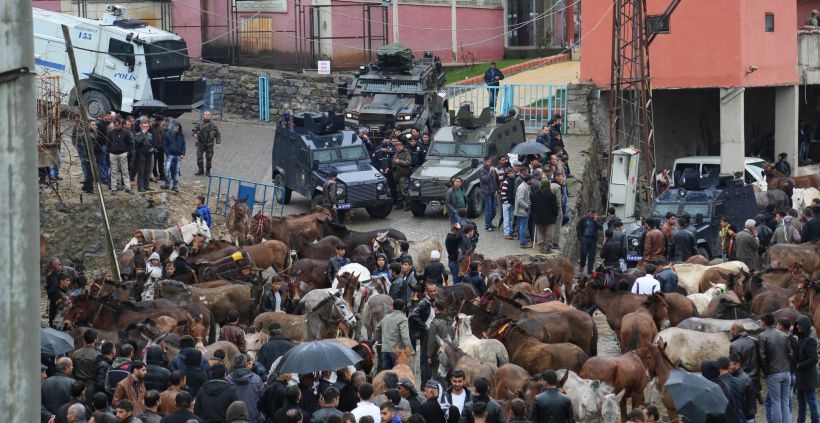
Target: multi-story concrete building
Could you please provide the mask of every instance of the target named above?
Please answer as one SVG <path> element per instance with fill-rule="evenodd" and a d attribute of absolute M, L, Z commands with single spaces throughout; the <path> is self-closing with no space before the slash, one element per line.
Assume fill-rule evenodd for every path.
<path fill-rule="evenodd" d="M 658 25 L 660 32 L 650 47 L 651 82 L 654 104 L 655 132 L 658 167 L 670 167 L 675 157 L 689 155 L 721 155 L 724 172 L 742 169 L 744 155 L 787 153 L 794 165 L 797 155 L 798 125 L 801 118 L 818 129 L 820 122 L 817 85 L 820 81 L 820 31 L 799 31 L 812 9 L 820 9 L 819 0 L 776 1 L 760 0 L 682 1 L 667 22 L 659 18 L 668 4 L 669 0 L 647 0 L 648 25 Z M 581 43 L 581 80 L 592 82 L 603 90 L 609 90 L 611 81 L 612 33 L 612 2 L 584 1 L 581 13 L 584 30 Z"/>

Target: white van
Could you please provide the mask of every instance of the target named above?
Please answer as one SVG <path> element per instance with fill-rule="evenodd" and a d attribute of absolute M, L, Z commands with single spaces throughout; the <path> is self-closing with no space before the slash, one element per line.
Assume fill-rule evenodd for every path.
<path fill-rule="evenodd" d="M 697 175 L 708 175 L 714 170 L 720 173 L 720 165 L 721 161 L 720 156 L 690 156 L 678 158 L 674 162 L 672 173 L 672 181 L 670 186 L 675 186 L 676 180 L 680 178 L 686 170 L 692 169 L 698 172 Z M 744 180 L 746 184 L 766 181 L 763 172 L 768 163 L 764 159 L 753 157 L 745 157 Z"/>

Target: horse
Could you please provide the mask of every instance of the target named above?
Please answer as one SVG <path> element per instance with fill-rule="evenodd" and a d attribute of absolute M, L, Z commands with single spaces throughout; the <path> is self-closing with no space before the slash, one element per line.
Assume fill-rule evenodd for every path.
<path fill-rule="evenodd" d="M 110 295 L 98 296 L 93 296 L 87 288 L 82 293 L 70 298 L 63 320 L 69 327 L 85 325 L 104 330 L 118 330 L 149 318 L 155 318 L 161 316 L 168 316 L 180 321 L 188 321 L 194 318 L 182 307 L 159 308 L 146 310 L 137 310 L 125 303 L 121 303 Z"/>
<path fill-rule="evenodd" d="M 367 375 L 371 375 L 375 365 L 375 353 L 369 342 L 365 341 L 357 341 L 351 338 L 345 337 L 338 337 L 334 338 L 330 338 L 332 341 L 340 343 L 350 348 L 364 359 L 355 365 L 355 369 L 362 371 Z"/>
<path fill-rule="evenodd" d="M 497 367 L 510 362 L 510 358 L 507 351 L 502 343 L 495 339 L 480 339 L 472 333 L 470 324 L 471 316 L 460 313 L 453 325 L 454 326 L 455 342 L 459 349 L 484 363 L 492 364 Z"/>
<path fill-rule="evenodd" d="M 503 332 L 504 342 L 508 349 L 511 362 L 524 368 L 531 374 L 539 374 L 545 370 L 550 369 L 566 368 L 577 372 L 588 358 L 585 352 L 576 345 L 569 343 L 544 343 L 533 337 L 514 323 L 510 323 Z"/>
<path fill-rule="evenodd" d="M 820 331 L 820 306 L 820 297 L 817 301 L 814 298 L 820 290 L 820 283 L 814 281 L 810 283 L 801 283 L 796 293 L 791 300 L 794 305 L 794 308 L 808 314 L 812 319 L 812 324 L 816 331 Z"/>
<path fill-rule="evenodd" d="M 693 301 L 697 309 L 699 315 L 704 315 L 710 301 L 715 297 L 725 293 L 727 289 L 726 284 L 717 284 L 711 283 L 712 287 L 702 293 L 698 293 L 687 295 L 688 298 Z"/>
<path fill-rule="evenodd" d="M 561 291 L 567 304 L 571 303 L 572 297 L 573 282 L 575 276 L 574 267 L 571 261 L 564 257 L 552 257 L 545 261 L 541 262 L 531 262 L 523 266 L 526 273 L 534 273 L 536 277 L 542 275 L 546 275 L 550 282 L 562 287 Z"/>
<path fill-rule="evenodd" d="M 767 183 L 769 177 L 776 180 L 783 179 L 790 179 L 794 182 L 791 188 L 820 188 L 820 174 L 811 174 L 787 177 L 782 173 L 776 169 L 774 165 L 769 165 L 764 169 L 764 173 L 767 177 Z M 791 197 L 793 192 L 784 190 Z M 769 189 L 772 188 L 770 181 Z"/>
<path fill-rule="evenodd" d="M 409 350 L 395 348 L 394 352 L 396 355 L 396 363 L 393 368 L 381 371 L 374 376 L 372 381 L 374 396 L 380 395 L 385 391 L 384 378 L 386 373 L 391 372 L 395 374 L 400 378 L 406 378 L 412 381 L 417 380 L 410 367 Z"/>
<path fill-rule="evenodd" d="M 777 170 L 774 165 L 767 165 L 762 172 L 765 178 L 768 189 L 778 189 L 784 191 L 790 199 L 792 197 L 794 188 L 805 188 L 813 185 L 808 185 L 804 186 L 798 185 L 796 178 L 788 177 Z M 802 179 L 800 183 L 804 182 Z"/>
<path fill-rule="evenodd" d="M 616 395 L 613 388 L 605 383 L 595 380 L 591 380 L 580 378 L 575 371 L 562 369 L 557 371 L 559 378 L 558 387 L 564 391 L 571 401 L 576 421 L 580 423 L 617 422 L 618 404 L 624 396 L 625 390 Z M 560 376 L 562 370 L 564 375 Z M 604 408 L 608 409 L 604 413 Z"/>
<path fill-rule="evenodd" d="M 813 243 L 793 244 L 776 244 L 769 247 L 766 253 L 769 267 L 774 268 L 794 269 L 801 268 L 813 280 L 820 278 L 820 242 Z"/>
<path fill-rule="evenodd" d="M 428 236 L 417 241 L 407 241 L 409 244 L 408 254 L 414 259 L 413 264 L 417 273 L 421 274 L 430 260 L 431 252 L 434 251 L 444 252 L 444 247 L 438 236 Z M 382 236 L 375 238 L 374 253 L 384 252 L 389 260 L 394 260 L 399 257 L 400 249 L 400 243 L 405 241 L 400 240 L 390 237 L 387 233 Z M 376 243 L 379 246 L 375 247 Z"/>
<path fill-rule="evenodd" d="M 360 232 L 349 230 L 346 226 L 334 223 L 330 220 L 326 220 L 322 223 L 321 232 L 322 236 L 327 236 L 332 235 L 341 239 L 345 244 L 349 251 L 353 251 L 357 247 L 364 245 L 372 248 L 373 240 L 383 234 L 394 239 L 401 241 L 407 241 L 406 236 L 401 232 L 393 228 L 370 230 L 371 231 Z"/>
<path fill-rule="evenodd" d="M 437 288 L 437 299 L 444 302 L 446 310 L 451 310 L 456 307 L 463 306 L 463 304 L 471 302 L 477 298 L 477 293 L 472 284 L 466 283 L 460 283 L 456 284 Z"/>
<path fill-rule="evenodd" d="M 533 324 L 525 327 L 532 336 L 543 342 L 552 343 L 569 342 L 578 346 L 589 356 L 597 355 L 598 330 L 591 316 L 583 311 L 576 309 L 557 301 L 528 306 L 522 306 L 514 302 L 499 297 L 499 303 L 510 305 L 505 309 L 500 309 L 498 315 L 511 319 L 518 319 L 520 327 L 523 319 L 531 320 Z M 499 327 L 506 322 L 502 319 L 482 327 L 485 331 L 489 328 L 491 333 L 496 333 L 492 330 Z"/>
<path fill-rule="evenodd" d="M 665 353 L 671 363 L 676 363 L 688 371 L 693 372 L 700 371 L 700 363 L 705 360 L 715 360 L 722 356 L 728 356 L 730 341 L 727 333 L 708 333 L 673 327 L 660 331 L 656 337 L 655 342 L 661 339 L 666 342 Z"/>
<path fill-rule="evenodd" d="M 494 374 L 497 370 L 497 366 L 489 363 L 483 362 L 473 357 L 461 350 L 450 340 L 444 340 L 436 336 L 440 346 L 438 353 L 439 366 L 438 373 L 440 377 L 445 378 L 454 370 L 463 370 L 465 374 L 465 386 L 472 386 L 475 380 L 481 377 L 492 380 Z"/>
<path fill-rule="evenodd" d="M 665 385 L 668 380 L 672 370 L 677 370 L 677 366 L 674 365 L 665 354 L 665 350 L 667 345 L 660 336 L 647 349 L 643 349 L 638 353 L 651 377 L 656 378 L 656 386 L 660 386 L 661 399 L 667 411 L 670 421 L 676 421 L 678 416 L 677 410 L 671 396 L 667 390 Z"/>
<path fill-rule="evenodd" d="M 290 248 L 297 251 L 298 257 L 318 259 L 326 259 L 333 256 L 336 250 L 336 246 L 342 242 L 338 237 L 332 236 L 327 236 L 315 242 L 305 240 L 299 233 L 292 233 L 290 237 Z"/>
<path fill-rule="evenodd" d="M 744 263 L 740 261 L 731 261 L 712 266 L 705 266 L 697 264 L 687 263 L 677 263 L 671 266 L 672 270 L 678 275 L 678 285 L 686 290 L 687 295 L 702 292 L 710 287 L 709 283 L 727 283 L 723 277 L 716 279 L 717 275 L 711 274 L 708 278 L 704 279 L 704 274 L 707 270 L 716 268 L 726 270 L 720 274 L 729 273 L 749 272 L 748 266 Z"/>
<path fill-rule="evenodd" d="M 193 240 L 193 236 L 200 235 L 205 236 L 206 239 L 211 239 L 211 233 L 203 218 L 196 218 L 194 221 L 180 225 L 180 224 L 164 229 L 138 229 L 134 231 L 133 236 L 125 246 L 123 252 L 136 245 L 147 244 L 153 244 L 154 240 L 167 239 L 176 242 L 182 242 L 189 245 Z"/>
<path fill-rule="evenodd" d="M 361 322 L 359 326 L 359 339 L 373 339 L 376 327 L 386 315 L 393 311 L 392 304 L 394 299 L 390 296 L 385 294 L 379 294 L 369 298 L 363 308 L 361 315 Z"/>
<path fill-rule="evenodd" d="M 779 189 L 769 189 L 766 191 L 754 193 L 758 211 L 764 212 L 769 205 L 774 205 L 776 209 L 781 210 L 790 208 L 792 202 L 790 197 L 783 191 Z"/>
<path fill-rule="evenodd" d="M 291 267 L 290 275 L 293 277 L 310 285 L 316 289 L 331 288 L 331 282 L 328 280 L 326 272 L 328 267 L 328 260 L 302 258 L 295 261 Z"/>
<path fill-rule="evenodd" d="M 606 315 L 607 322 L 615 333 L 620 333 L 620 327 L 622 316 L 636 310 L 647 300 L 645 295 L 626 293 L 616 293 L 599 283 L 593 283 L 594 279 L 583 281 L 576 286 L 577 293 L 573 299 L 573 307 L 584 309 L 594 305 Z M 673 326 L 687 318 L 697 315 L 697 311 L 693 302 L 681 294 L 675 293 L 662 294 L 668 306 L 669 325 Z M 656 314 L 655 322 L 658 327 L 665 327 Z"/>
<path fill-rule="evenodd" d="M 258 213 L 251 217 L 249 225 L 249 235 L 253 243 L 258 243 L 265 239 L 265 235 L 271 233 L 271 219 L 260 210 Z"/>
<path fill-rule="evenodd" d="M 745 319 L 731 320 L 717 319 L 698 317 L 693 317 L 685 320 L 676 326 L 677 328 L 693 330 L 709 333 L 728 333 L 734 324 L 738 324 L 742 325 L 744 331 L 754 334 L 760 331 L 760 325 L 755 319 Z"/>
<path fill-rule="evenodd" d="M 233 203 L 228 212 L 225 223 L 227 231 L 230 234 L 231 240 L 235 245 L 244 245 L 251 244 L 253 240 L 249 237 L 250 227 L 250 211 L 246 202 L 248 198 L 232 198 Z"/>
<path fill-rule="evenodd" d="M 756 272 L 745 286 L 743 300 L 749 304 L 750 311 L 755 314 L 761 316 L 790 306 L 790 299 L 796 292 L 798 288 L 784 288 L 776 285 L 764 283 L 760 272 Z"/>
<path fill-rule="evenodd" d="M 663 294 L 656 293 L 648 297 L 646 302 L 635 312 L 625 314 L 622 318 L 620 327 L 619 336 L 620 345 L 622 353 L 651 345 L 658 330 L 659 326 L 656 326 L 655 320 L 659 319 L 668 326 L 668 307 L 664 299 Z M 666 327 L 660 326 L 661 330 Z M 662 317 L 666 314 L 666 318 Z"/>
<path fill-rule="evenodd" d="M 338 335 L 339 325 L 346 321 L 345 311 L 339 306 L 339 302 L 335 296 L 329 295 L 317 303 L 311 311 L 303 315 L 293 315 L 280 312 L 267 312 L 259 314 L 253 321 L 253 326 L 257 332 L 269 327 L 273 323 L 279 323 L 282 328 L 282 336 L 294 341 L 310 341 L 318 339 L 334 338 Z"/>
<path fill-rule="evenodd" d="M 230 369 L 233 367 L 233 358 L 240 354 L 238 347 L 230 341 L 221 340 L 209 345 L 197 348 L 203 353 L 202 356 L 206 359 L 210 359 L 214 358 L 214 354 L 217 350 L 221 350 L 226 354 L 223 360 L 226 366 Z"/>
<path fill-rule="evenodd" d="M 267 239 L 275 239 L 287 243 L 290 239 L 290 234 L 295 233 L 301 234 L 305 239 L 314 240 L 320 239 L 323 235 L 323 222 L 332 219 L 331 213 L 325 207 L 317 206 L 312 210 L 301 214 L 284 216 L 284 217 L 271 216 L 269 225 L 261 231 L 261 236 Z"/>
<path fill-rule="evenodd" d="M 640 349 L 612 357 L 604 357 L 598 356 L 589 358 L 582 367 L 579 376 L 585 379 L 598 380 L 611 386 L 618 392 L 624 391 L 620 401 L 621 420 L 626 421 L 626 410 L 627 400 L 631 399 L 633 408 L 641 407 L 643 399 L 643 392 L 647 382 L 646 369 L 639 355 Z"/>
<path fill-rule="evenodd" d="M 742 296 L 745 283 L 750 276 L 748 271 L 741 269 L 734 270 L 730 269 L 722 268 L 717 265 L 706 269 L 702 274 L 698 287 L 700 294 L 712 288 L 712 284 L 726 284 L 726 291 L 733 291 L 737 296 Z"/>
<path fill-rule="evenodd" d="M 162 280 L 156 283 L 155 297 L 168 299 L 179 305 L 194 303 L 202 304 L 210 309 L 217 321 L 223 324 L 229 321 L 228 315 L 230 311 L 236 309 L 239 313 L 240 323 L 250 324 L 254 313 L 254 304 L 251 298 L 251 288 L 245 284 L 233 284 L 210 288 L 201 288 L 194 285 L 186 285 L 181 282 L 173 280 Z"/>
<path fill-rule="evenodd" d="M 349 305 L 342 296 L 342 291 L 337 289 L 328 288 L 328 289 L 313 289 L 300 299 L 293 312 L 295 314 L 308 314 L 313 311 L 316 307 L 328 298 L 333 298 L 334 304 L 343 314 L 345 322 L 350 328 L 355 328 L 358 320 Z"/>

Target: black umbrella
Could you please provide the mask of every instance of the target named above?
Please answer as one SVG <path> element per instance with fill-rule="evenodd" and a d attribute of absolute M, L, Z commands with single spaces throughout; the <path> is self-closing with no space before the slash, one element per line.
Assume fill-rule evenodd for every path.
<path fill-rule="evenodd" d="M 48 356 L 57 357 L 70 351 L 74 350 L 74 339 L 67 333 L 49 327 L 41 328 L 41 353 Z"/>
<path fill-rule="evenodd" d="M 552 151 L 544 145 L 540 143 L 532 141 L 527 141 L 517 145 L 511 149 L 510 153 L 515 154 L 522 155 L 526 155 L 537 154 L 535 155 L 546 154 Z"/>
<path fill-rule="evenodd" d="M 277 373 L 308 373 L 326 370 L 333 370 L 355 364 L 363 360 L 362 357 L 351 349 L 333 340 L 317 340 L 319 341 L 305 342 L 293 348 L 283 355 L 279 363 L 275 368 Z"/>
<path fill-rule="evenodd" d="M 677 370 L 673 370 L 665 385 L 679 413 L 685 415 L 690 421 L 701 422 L 713 421 L 715 417 L 724 415 L 728 404 L 728 400 L 719 386 L 700 375 Z"/>

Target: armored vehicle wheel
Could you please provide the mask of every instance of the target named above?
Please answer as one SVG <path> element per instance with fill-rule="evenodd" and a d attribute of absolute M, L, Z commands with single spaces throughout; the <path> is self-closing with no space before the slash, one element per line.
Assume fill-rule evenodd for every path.
<path fill-rule="evenodd" d="M 482 215 L 483 208 L 483 197 L 481 193 L 479 188 L 477 186 L 472 189 L 468 195 L 467 200 L 467 207 L 468 209 L 467 214 L 469 218 L 476 218 Z"/>
<path fill-rule="evenodd" d="M 94 90 L 87 90 L 83 95 L 83 99 L 86 105 L 86 111 L 90 118 L 98 119 L 109 112 L 112 108 L 112 104 L 108 97 L 100 91 Z"/>
<path fill-rule="evenodd" d="M 278 186 L 283 188 L 283 191 L 277 190 L 276 201 L 282 204 L 288 204 L 291 199 L 292 190 L 286 187 L 285 188 L 284 179 L 281 174 L 276 174 L 274 178 L 274 185 Z"/>
<path fill-rule="evenodd" d="M 379 206 L 375 206 L 367 207 L 365 209 L 371 218 L 376 218 L 380 219 L 385 218 L 391 213 L 392 209 L 392 203 L 387 203 Z"/>
<path fill-rule="evenodd" d="M 412 215 L 416 217 L 423 217 L 425 213 L 426 207 L 426 205 L 420 201 L 416 200 L 411 200 L 411 204 L 410 207 Z"/>

